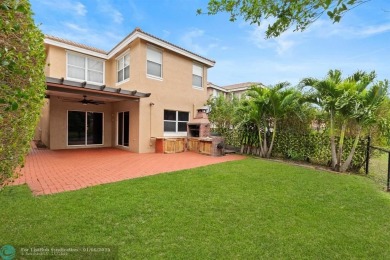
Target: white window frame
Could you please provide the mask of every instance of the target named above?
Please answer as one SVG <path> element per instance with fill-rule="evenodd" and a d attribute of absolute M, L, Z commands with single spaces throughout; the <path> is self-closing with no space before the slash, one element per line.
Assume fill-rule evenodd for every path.
<path fill-rule="evenodd" d="M 80 54 L 75 52 L 67 51 L 66 54 L 66 78 L 69 80 L 71 80 L 79 82 L 86 82 L 92 84 L 104 85 L 105 83 L 105 60 L 97 58 L 90 56 Z M 85 68 L 81 68 L 84 70 L 84 74 L 85 80 L 80 79 L 76 78 L 69 77 L 68 72 L 69 72 L 68 67 L 69 66 L 68 62 L 69 58 L 67 57 L 70 55 L 72 55 L 81 57 L 85 59 Z M 88 60 L 90 59 L 95 60 L 101 62 L 102 62 L 103 66 L 102 77 L 102 82 L 100 82 L 88 81 L 88 71 L 100 72 L 101 71 L 92 70 L 88 68 Z M 71 65 L 69 65 L 75 67 L 77 66 Z"/>
<path fill-rule="evenodd" d="M 116 59 L 116 85 L 119 85 L 126 82 L 130 80 L 130 51 L 128 51 L 124 53 Z M 122 79 L 124 80 L 119 81 L 118 76 L 118 72 L 120 71 L 118 66 L 118 62 L 121 60 L 123 60 L 124 63 L 124 59 L 127 54 L 129 57 L 129 66 L 128 64 L 129 70 L 129 77 L 126 79 Z M 124 71 L 125 67 L 121 69 Z M 124 77 L 124 72 L 123 75 Z"/>
<path fill-rule="evenodd" d="M 163 50 L 152 45 L 147 44 L 146 57 L 146 73 L 147 77 L 153 79 L 162 80 L 163 78 Z M 152 50 L 153 51 L 159 52 L 161 55 L 161 77 L 149 74 L 148 73 L 148 49 Z M 150 62 L 152 62 L 158 64 L 160 64 L 155 62 L 150 60 Z"/>
<path fill-rule="evenodd" d="M 192 84 L 193 88 L 201 90 L 203 90 L 204 71 L 204 66 L 200 64 L 196 63 L 193 63 L 192 72 Z M 201 86 L 195 86 L 194 84 L 193 77 L 196 76 L 201 77 Z M 197 74 L 196 74 L 195 70 L 200 68 L 201 70 L 201 75 Z"/>
<path fill-rule="evenodd" d="M 165 111 L 172 111 L 176 112 L 176 120 L 165 120 L 164 118 L 164 114 L 163 115 L 163 129 L 164 127 L 164 122 L 175 122 L 176 124 L 176 132 L 165 132 L 164 130 L 164 136 L 187 136 L 187 128 L 186 131 L 178 131 L 178 123 L 180 122 L 184 122 L 188 123 L 190 119 L 190 112 L 186 111 L 182 111 L 170 109 L 164 109 L 164 112 L 165 114 Z M 188 115 L 188 121 L 179 121 L 179 112 L 187 113 Z"/>

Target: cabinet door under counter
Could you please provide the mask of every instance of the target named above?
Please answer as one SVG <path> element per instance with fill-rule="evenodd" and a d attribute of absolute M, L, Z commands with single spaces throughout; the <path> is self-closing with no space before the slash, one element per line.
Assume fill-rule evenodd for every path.
<path fill-rule="evenodd" d="M 156 137 L 155 150 L 156 153 L 175 153 L 184 152 L 185 150 L 185 138 L 176 137 L 178 138 L 159 137 Z"/>

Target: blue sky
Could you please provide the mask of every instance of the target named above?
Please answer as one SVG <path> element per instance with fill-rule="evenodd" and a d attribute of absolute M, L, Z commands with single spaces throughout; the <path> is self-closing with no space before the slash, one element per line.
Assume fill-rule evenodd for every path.
<path fill-rule="evenodd" d="M 196 10 L 207 6 L 207 0 L 63 0 L 31 0 L 35 21 L 44 33 L 64 38 L 106 50 L 110 50 L 136 27 L 140 27 L 144 31 L 206 57 L 216 61 L 216 65 L 209 70 L 208 80 L 220 86 L 250 81 L 261 82 L 266 85 L 287 81 L 296 84 L 304 77 L 324 77 L 329 69 L 341 69 L 346 77 L 357 70 L 376 71 L 379 79 L 390 79 L 390 0 L 373 0 L 347 13 L 340 23 L 334 25 L 323 16 L 304 33 L 288 31 L 277 39 L 265 39 L 264 29 L 266 24 L 259 27 L 240 20 L 233 23 L 229 21 L 229 15 L 222 13 L 214 16 L 196 15 Z"/>

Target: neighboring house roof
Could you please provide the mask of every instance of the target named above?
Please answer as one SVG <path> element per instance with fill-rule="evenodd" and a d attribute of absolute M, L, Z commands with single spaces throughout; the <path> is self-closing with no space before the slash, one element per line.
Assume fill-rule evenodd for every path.
<path fill-rule="evenodd" d="M 218 86 L 210 82 L 208 82 L 208 86 L 209 88 L 213 88 L 227 93 L 232 92 L 242 91 L 246 90 L 252 86 L 256 85 L 257 86 L 264 86 L 262 83 L 258 82 L 248 82 L 235 84 L 231 85 L 223 86 Z"/>
<path fill-rule="evenodd" d="M 207 85 L 208 88 L 212 88 L 223 92 L 228 92 L 227 90 L 222 87 L 216 85 L 210 82 L 208 82 Z"/>
<path fill-rule="evenodd" d="M 105 59 L 109 59 L 113 57 L 130 43 L 136 39 L 139 38 L 164 48 L 175 52 L 211 67 L 215 66 L 215 61 L 194 53 L 171 43 L 162 39 L 152 35 L 143 31 L 139 28 L 137 28 L 127 36 L 120 42 L 111 50 L 107 52 L 99 49 L 82 44 L 76 43 L 72 41 L 53 36 L 47 35 L 46 34 L 44 42 L 48 44 L 68 49 L 90 55 Z"/>
<path fill-rule="evenodd" d="M 259 82 L 244 82 L 246 83 L 241 83 L 230 85 L 224 86 L 222 87 L 232 92 L 237 91 L 245 90 L 251 87 L 252 86 L 256 85 L 257 86 L 263 86 L 263 84 Z"/>

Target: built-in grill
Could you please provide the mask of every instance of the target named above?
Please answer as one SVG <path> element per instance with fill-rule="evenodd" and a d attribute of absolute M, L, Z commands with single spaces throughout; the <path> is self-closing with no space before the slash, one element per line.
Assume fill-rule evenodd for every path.
<path fill-rule="evenodd" d="M 197 114 L 194 119 L 190 121 L 187 125 L 188 137 L 209 137 L 210 135 L 210 122 L 208 118 L 207 111 L 205 108 L 202 108 L 197 110 Z"/>
<path fill-rule="evenodd" d="M 187 149 L 191 151 L 197 152 L 214 156 L 219 156 L 224 155 L 224 141 L 223 137 L 217 136 L 211 136 L 210 126 L 210 122 L 207 113 L 207 109 L 203 108 L 197 110 L 197 114 L 194 119 L 187 123 L 187 128 L 188 142 Z"/>

